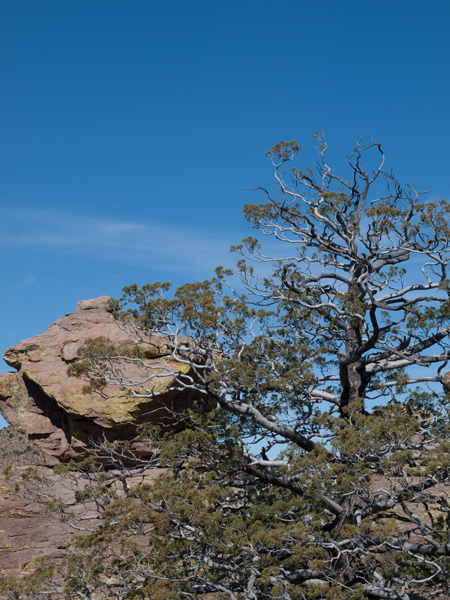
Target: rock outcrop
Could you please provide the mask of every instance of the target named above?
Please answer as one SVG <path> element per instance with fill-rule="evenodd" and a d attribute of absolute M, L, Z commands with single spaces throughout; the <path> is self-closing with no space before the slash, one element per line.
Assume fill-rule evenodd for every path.
<path fill-rule="evenodd" d="M 48 327 L 45 333 L 21 342 L 5 351 L 4 360 L 17 371 L 0 375 L 0 410 L 3 416 L 16 430 L 28 435 L 29 439 L 44 453 L 46 464 L 50 466 L 85 456 L 92 444 L 92 440 L 129 441 L 131 449 L 145 456 L 146 447 L 141 444 L 136 433 L 136 426 L 145 422 L 162 424 L 167 427 L 177 427 L 179 414 L 193 403 L 192 393 L 167 391 L 173 382 L 171 371 L 188 373 L 188 368 L 174 361 L 161 344 L 157 348 L 145 347 L 145 359 L 147 364 L 151 365 L 152 373 L 158 375 L 157 396 L 137 397 L 115 386 L 107 386 L 101 394 L 95 392 L 83 393 L 84 382 L 67 374 L 67 367 L 78 360 L 77 351 L 90 338 L 104 338 L 124 348 L 137 343 L 114 318 L 110 311 L 111 298 L 105 296 L 79 302 L 75 313 L 67 314 Z M 128 376 L 137 381 L 142 380 L 142 373 L 128 365 Z"/>
<path fill-rule="evenodd" d="M 61 523 L 57 515 L 51 513 L 47 513 L 45 508 L 34 501 L 17 497 L 12 493 L 1 475 L 0 478 L 1 493 L 0 508 L 0 576 L 9 576 L 16 577 L 27 572 L 28 568 L 32 568 L 34 560 L 44 556 L 57 559 L 63 558 L 64 548 L 71 534 L 76 532 L 66 524 Z M 54 483 L 56 491 L 62 492 L 63 483 L 55 476 Z"/>
<path fill-rule="evenodd" d="M 0 473 L 0 576 L 18 577 L 33 571 L 36 565 L 36 560 L 45 557 L 57 562 L 64 557 L 74 535 L 79 535 L 80 531 L 61 521 L 59 515 L 48 511 L 44 503 L 40 504 L 29 498 L 23 497 L 14 493 L 14 483 L 7 481 Z M 52 497 L 61 498 L 74 514 L 81 517 L 91 516 L 97 514 L 85 506 L 75 503 L 76 490 L 83 487 L 82 480 L 76 485 L 73 480 L 63 475 L 55 475 L 49 467 L 37 467 L 39 473 L 43 478 Z M 168 469 L 154 468 L 134 480 L 130 479 L 129 483 L 152 484 L 159 475 Z M 27 467 L 16 467 L 14 475 L 18 476 Z"/>

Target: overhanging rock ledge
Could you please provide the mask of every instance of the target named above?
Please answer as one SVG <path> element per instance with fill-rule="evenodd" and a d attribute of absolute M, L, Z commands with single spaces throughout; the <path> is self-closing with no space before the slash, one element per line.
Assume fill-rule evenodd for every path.
<path fill-rule="evenodd" d="M 93 440 L 129 441 L 131 449 L 143 455 L 146 451 L 136 432 L 136 426 L 143 423 L 161 423 L 168 427 L 176 427 L 180 413 L 193 404 L 192 392 L 174 392 L 169 389 L 174 379 L 169 370 L 179 371 L 180 367 L 170 355 L 165 356 L 155 350 L 154 356 L 149 350 L 146 355 L 146 363 L 151 364 L 153 373 L 159 373 L 158 397 L 137 398 L 111 386 L 106 387 L 104 397 L 97 393 L 82 393 L 85 382 L 67 375 L 67 367 L 78 359 L 77 352 L 87 339 L 102 337 L 127 348 L 134 341 L 111 313 L 111 298 L 106 296 L 84 301 L 78 303 L 76 312 L 67 314 L 48 327 L 45 333 L 23 341 L 7 350 L 4 355 L 5 362 L 18 371 L 0 374 L 0 413 L 17 430 L 28 435 L 30 440 L 43 451 L 47 465 L 53 465 L 82 457 L 88 452 Z"/>

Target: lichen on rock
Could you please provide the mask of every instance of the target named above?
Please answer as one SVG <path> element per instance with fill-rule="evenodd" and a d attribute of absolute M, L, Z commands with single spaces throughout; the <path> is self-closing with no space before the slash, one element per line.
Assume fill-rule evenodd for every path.
<path fill-rule="evenodd" d="M 113 315 L 114 301 L 108 295 L 78 303 L 76 312 L 67 314 L 48 327 L 45 333 L 23 341 L 7 350 L 3 359 L 18 372 L 0 375 L 0 411 L 6 420 L 19 431 L 28 434 L 29 438 L 44 454 L 48 465 L 66 462 L 84 456 L 92 445 L 92 440 L 106 439 L 110 442 L 128 440 L 132 449 L 134 442 L 138 445 L 137 426 L 148 421 L 162 423 L 167 427 L 179 425 L 179 415 L 192 404 L 193 396 L 191 391 L 176 393 L 170 390 L 174 380 L 171 371 L 189 374 L 189 367 L 175 362 L 165 349 L 163 339 L 156 348 L 146 346 L 139 340 L 133 340 Z M 107 386 L 100 391 L 92 389 L 87 391 L 85 382 L 68 374 L 68 368 L 80 361 L 79 351 L 87 341 L 101 338 L 119 349 L 137 349 L 154 372 L 159 374 L 154 384 L 145 390 L 134 389 L 135 394 L 113 386 Z M 128 365 L 129 373 L 133 379 L 133 365 Z"/>

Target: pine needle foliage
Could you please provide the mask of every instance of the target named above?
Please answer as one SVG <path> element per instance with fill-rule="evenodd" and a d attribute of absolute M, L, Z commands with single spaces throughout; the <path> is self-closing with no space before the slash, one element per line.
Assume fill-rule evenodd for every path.
<path fill-rule="evenodd" d="M 253 236 L 231 249 L 240 255 L 235 272 L 219 267 L 211 280 L 184 285 L 172 292 L 169 282 L 127 287 L 116 315 L 135 343 L 132 350 L 121 352 L 107 340 L 94 340 L 81 349 L 70 374 L 85 379 L 89 390 L 101 392 L 107 383 L 119 386 L 122 394 L 157 394 L 158 380 L 167 375 L 151 367 L 145 356 L 165 350 L 181 367 L 171 371 L 174 392 L 192 388 L 199 401 L 183 416 L 184 430 L 161 434 L 156 425 L 142 427 L 141 436 L 157 451 L 152 462 L 134 457 L 133 468 L 124 466 L 125 446 L 99 443 L 89 462 L 61 468 L 77 488 L 77 502 L 96 516 L 87 527 L 69 507 L 56 500 L 49 506 L 83 531 L 58 567 L 41 566 L 27 582 L 21 598 L 169 599 L 188 598 L 356 600 L 366 598 L 397 600 L 450 597 L 450 454 L 448 381 L 443 372 L 450 357 L 450 279 L 447 272 L 450 249 L 449 202 L 429 202 L 410 186 L 401 186 L 392 172 L 385 172 L 381 144 L 359 140 L 348 160 L 348 175 L 335 175 L 328 163 L 325 136 L 317 134 L 319 160 L 316 170 L 293 166 L 301 147 L 295 142 L 280 142 L 267 153 L 275 168 L 276 194 L 259 187 L 265 202 L 245 205 L 244 215 L 263 239 L 268 238 L 267 249 Z M 16 583 L 4 581 L 0 599 L 17 598 Z M 149 486 L 144 476 L 163 467 L 167 470 Z M 126 371 L 130 364 L 140 366 L 140 381 Z M 16 480 L 17 493 L 24 493 L 29 481 Z"/>

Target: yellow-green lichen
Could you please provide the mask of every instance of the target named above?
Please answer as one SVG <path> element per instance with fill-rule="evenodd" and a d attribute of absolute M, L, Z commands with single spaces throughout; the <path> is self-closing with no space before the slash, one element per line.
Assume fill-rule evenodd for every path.
<path fill-rule="evenodd" d="M 28 351 L 26 350 L 18 351 L 20 350 L 10 350 L 4 353 L 3 358 L 8 365 L 16 369 L 20 369 L 22 363 L 29 360 Z"/>
<path fill-rule="evenodd" d="M 69 412 L 82 416 L 86 416 L 87 414 L 91 412 L 90 410 L 93 404 L 93 400 L 90 395 L 84 394 L 80 391 L 76 391 L 72 390 L 67 392 L 62 396 L 58 400 L 58 404 Z"/>
<path fill-rule="evenodd" d="M 172 356 L 168 357 L 161 357 L 160 364 L 167 365 L 170 370 L 169 375 L 172 373 L 181 374 L 185 374 L 191 370 L 191 365 L 181 362 L 176 361 Z"/>
<path fill-rule="evenodd" d="M 155 378 L 144 386 L 134 387 L 130 391 L 120 386 L 106 386 L 102 391 L 102 395 L 94 393 L 85 394 L 81 391 L 66 391 L 57 401 L 68 413 L 102 421 L 102 427 L 114 427 L 118 424 L 135 420 L 148 410 L 148 406 L 156 400 L 163 403 L 173 398 L 173 391 L 168 390 L 175 384 L 174 374 L 183 375 L 190 371 L 190 365 L 179 363 L 169 357 L 160 359 L 162 364 L 167 366 L 167 371 L 163 368 L 152 373 Z"/>
<path fill-rule="evenodd" d="M 133 344 L 137 349 L 139 354 L 142 358 L 149 359 L 170 355 L 170 349 L 165 343 L 160 346 L 142 343 L 137 340 L 133 340 Z"/>
<path fill-rule="evenodd" d="M 24 416 L 28 407 L 28 396 L 23 386 L 19 373 L 9 373 L 0 383 L 0 396 L 9 399 L 8 405 L 15 411 L 16 417 L 16 422 L 12 424 L 16 430 L 25 433 Z M 0 412 L 3 404 L 0 401 Z"/>

